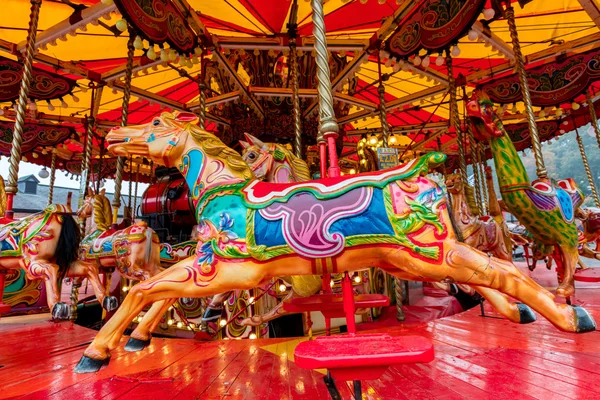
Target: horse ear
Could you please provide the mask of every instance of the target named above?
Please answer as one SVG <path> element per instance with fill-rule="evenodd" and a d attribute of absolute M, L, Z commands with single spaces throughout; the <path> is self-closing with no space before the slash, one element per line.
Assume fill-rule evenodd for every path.
<path fill-rule="evenodd" d="M 105 196 L 106 189 L 103 188 L 100 192 L 101 197 L 102 196 Z"/>
<path fill-rule="evenodd" d="M 249 143 L 250 143 L 258 147 L 262 150 L 264 151 L 268 151 L 269 150 L 267 145 L 252 135 L 248 134 L 249 133 L 244 133 L 245 136 Z"/>
<path fill-rule="evenodd" d="M 250 143 L 246 142 L 247 141 L 240 140 L 239 142 L 244 149 L 248 149 L 247 148 L 251 147 Z"/>
<path fill-rule="evenodd" d="M 88 189 L 87 193 L 89 197 L 92 197 L 93 195 L 93 191 L 91 187 L 88 187 Z"/>
<path fill-rule="evenodd" d="M 195 115 L 196 114 L 185 112 L 177 112 L 179 113 L 175 113 L 175 120 L 179 122 L 191 122 L 199 118 Z"/>

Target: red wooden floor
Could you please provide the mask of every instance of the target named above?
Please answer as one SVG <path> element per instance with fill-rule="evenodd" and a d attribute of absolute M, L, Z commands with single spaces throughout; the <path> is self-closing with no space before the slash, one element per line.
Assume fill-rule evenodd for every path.
<path fill-rule="evenodd" d="M 328 399 L 328 394 L 320 372 L 299 369 L 293 362 L 293 348 L 300 340 L 281 339 L 205 342 L 180 339 L 154 339 L 149 349 L 139 353 L 128 353 L 120 349 L 114 351 L 110 365 L 96 374 L 78 375 L 71 371 L 96 332 L 81 327 L 47 322 L 11 323 L 5 318 L 0 325 L 0 398 L 126 399 L 190 399 Z M 518 326 L 502 319 L 484 318 L 478 315 L 478 308 L 465 313 L 408 328 L 401 326 L 379 329 L 393 335 L 420 334 L 433 339 L 437 358 L 430 364 L 392 367 L 380 380 L 365 382 L 363 398 L 377 399 L 600 399 L 600 335 L 596 332 L 579 335 L 561 333 L 540 317 L 536 323 Z M 600 323 L 600 298 L 594 289 L 578 289 L 577 302 L 585 305 Z M 352 398 L 348 386 L 339 384 L 344 399 Z"/>

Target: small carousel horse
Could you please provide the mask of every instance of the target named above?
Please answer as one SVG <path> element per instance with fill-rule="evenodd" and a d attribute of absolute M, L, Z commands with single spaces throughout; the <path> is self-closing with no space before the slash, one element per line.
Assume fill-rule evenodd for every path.
<path fill-rule="evenodd" d="M 365 265 L 377 266 L 402 279 L 422 281 L 466 283 L 475 286 L 499 312 L 514 322 L 529 323 L 535 320 L 534 308 L 558 328 L 570 332 L 585 332 L 595 330 L 595 321 L 582 307 L 554 303 L 554 296 L 522 273 L 509 262 L 495 258 L 457 241 L 452 229 L 443 190 L 426 175 L 431 167 L 444 162 L 444 154 L 433 153 L 388 170 L 299 183 L 277 184 L 259 182 L 241 157 L 212 134 L 195 126 L 196 115 L 188 113 L 165 113 L 144 125 L 114 128 L 107 136 L 110 151 L 119 156 L 143 156 L 169 167 L 177 167 L 188 183 L 200 229 L 196 255 L 133 287 L 113 317 L 102 327 L 76 367 L 75 372 L 94 372 L 109 361 L 110 351 L 116 347 L 129 324 L 147 304 L 153 303 L 152 308 L 163 308 L 166 300 L 183 297 L 206 297 L 229 290 L 254 288 L 277 276 L 308 275 L 354 271 Z M 526 303 L 511 303 L 506 294 Z"/>
<path fill-rule="evenodd" d="M 102 190 L 98 195 L 89 189 L 88 194 L 77 213 L 78 217 L 85 220 L 92 216 L 91 232 L 80 243 L 78 261 L 73 264 L 95 265 L 99 268 L 111 269 L 116 268 L 123 277 L 133 280 L 144 280 L 156 275 L 161 271 L 160 264 L 160 246 L 157 234 L 143 222 L 137 222 L 132 225 L 120 230 L 111 229 L 112 217 L 112 210 L 109 201 Z M 102 304 L 107 311 L 113 311 L 118 305 L 116 298 L 112 296 L 106 296 Z"/>
<path fill-rule="evenodd" d="M 0 226 L 0 269 L 23 269 L 30 280 L 41 279 L 45 281 L 47 300 L 53 319 L 60 320 L 68 320 L 70 315 L 70 309 L 69 305 L 60 301 L 60 288 L 64 277 L 87 277 L 100 301 L 104 298 L 104 293 L 102 285 L 98 277 L 97 270 L 89 266 L 79 265 L 75 266 L 71 263 L 77 259 L 77 251 L 81 239 L 79 227 L 72 215 L 69 207 L 59 204 L 54 204 L 46 207 L 42 212 L 30 215 L 22 219 L 13 221 Z M 4 199 L 4 192 L 0 196 Z"/>
<path fill-rule="evenodd" d="M 469 245 L 482 251 L 490 253 L 494 256 L 503 260 L 512 261 L 512 254 L 505 241 L 505 235 L 508 236 L 508 231 L 503 221 L 500 223 L 492 216 L 477 217 L 473 215 L 472 210 L 473 206 L 469 202 L 469 197 L 473 200 L 473 188 L 463 182 L 460 174 L 449 174 L 446 179 L 446 186 L 448 191 L 452 197 L 452 213 L 455 220 L 456 228 L 461 232 L 464 242 Z"/>

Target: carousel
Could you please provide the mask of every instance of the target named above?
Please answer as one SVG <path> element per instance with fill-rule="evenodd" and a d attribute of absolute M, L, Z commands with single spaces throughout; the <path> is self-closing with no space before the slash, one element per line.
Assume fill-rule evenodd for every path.
<path fill-rule="evenodd" d="M 595 334 L 600 302 L 600 199 L 595 168 L 600 168 L 600 4 L 588 0 L 3 0 L 0 36 L 0 164 L 0 253 L 0 398 L 116 398 L 397 399 L 448 398 L 599 399 L 600 345 Z M 38 211 L 24 212 L 19 199 L 28 195 L 21 182 L 23 162 L 49 180 L 48 197 Z M 67 202 L 57 203 L 54 194 L 60 172 L 78 182 Z"/>

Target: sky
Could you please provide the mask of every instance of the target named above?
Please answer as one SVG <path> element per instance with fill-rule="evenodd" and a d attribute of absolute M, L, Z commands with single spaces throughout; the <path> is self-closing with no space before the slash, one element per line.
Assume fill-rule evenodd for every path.
<path fill-rule="evenodd" d="M 42 179 L 38 174 L 43 167 L 33 164 L 25 162 L 21 162 L 19 168 L 19 177 L 26 176 L 32 174 L 43 184 L 49 185 L 50 178 Z M 78 189 L 80 186 L 80 182 L 65 176 L 65 172 L 57 169 L 55 177 L 55 186 Z M 9 163 L 7 157 L 2 156 L 0 159 L 0 174 L 4 179 L 8 178 Z M 106 180 L 104 187 L 107 193 L 114 193 L 114 180 Z M 129 185 L 127 181 L 123 181 L 121 195 L 129 195 Z M 141 196 L 148 186 L 146 183 L 138 183 L 138 196 Z M 136 188 L 134 184 L 132 188 Z M 47 172 L 50 172 L 49 167 Z"/>

